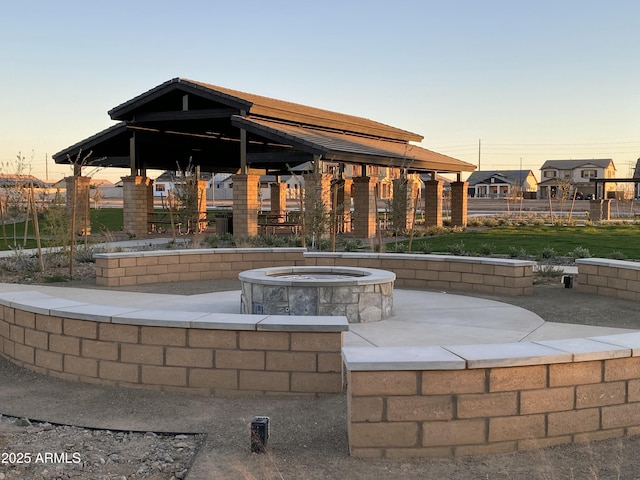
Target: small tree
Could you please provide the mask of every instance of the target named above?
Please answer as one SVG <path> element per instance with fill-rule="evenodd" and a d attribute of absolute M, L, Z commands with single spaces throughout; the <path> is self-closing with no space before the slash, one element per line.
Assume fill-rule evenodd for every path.
<path fill-rule="evenodd" d="M 330 220 L 328 208 L 323 199 L 321 179 L 321 174 L 315 173 L 305 176 L 305 186 L 303 194 L 304 223 L 305 233 L 311 236 L 311 248 L 314 249 L 317 241 L 326 235 Z"/>

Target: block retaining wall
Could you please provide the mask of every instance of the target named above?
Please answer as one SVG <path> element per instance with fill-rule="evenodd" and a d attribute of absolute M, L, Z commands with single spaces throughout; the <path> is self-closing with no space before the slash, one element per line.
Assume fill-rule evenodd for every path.
<path fill-rule="evenodd" d="M 575 287 L 580 291 L 588 294 L 604 296 L 634 301 L 640 301 L 640 262 L 635 262 L 598 258 L 576 259 L 578 267 L 578 280 Z"/>
<path fill-rule="evenodd" d="M 640 347 L 640 332 L 592 339 L 563 340 L 526 344 L 480 345 L 445 349 L 433 347 L 393 349 L 380 347 L 373 353 L 346 346 L 343 350 L 347 371 L 349 448 L 352 456 L 362 457 L 447 457 L 510 452 L 537 449 L 563 443 L 582 442 L 640 434 L 640 358 L 636 356 Z M 416 357 L 452 356 L 447 359 L 416 361 Z"/>
<path fill-rule="evenodd" d="M 512 296 L 529 295 L 533 294 L 533 272 L 534 262 L 520 260 L 442 255 L 351 253 L 325 253 L 307 252 L 301 248 L 229 249 L 196 249 L 96 254 L 96 284 L 103 286 L 121 286 L 160 282 L 223 279 L 235 279 L 241 271 L 274 266 L 345 266 L 375 268 L 391 271 L 396 274 L 395 287 L 403 288 L 453 290 Z"/>
<path fill-rule="evenodd" d="M 39 373 L 69 380 L 118 386 L 142 386 L 147 388 L 217 394 L 228 392 L 315 394 L 343 392 L 343 384 L 341 352 L 342 332 L 349 328 L 345 317 L 303 319 L 248 315 L 212 314 L 201 312 L 169 312 L 87 304 L 51 297 L 34 291 L 7 293 L 0 295 L 0 354 L 18 365 Z"/>

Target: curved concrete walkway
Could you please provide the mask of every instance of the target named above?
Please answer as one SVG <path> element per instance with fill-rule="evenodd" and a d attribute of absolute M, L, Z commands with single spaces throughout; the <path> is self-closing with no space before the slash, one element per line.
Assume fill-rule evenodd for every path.
<path fill-rule="evenodd" d="M 407 346 L 485 344 L 586 337 L 615 334 L 633 331 L 628 329 L 546 322 L 536 314 L 517 306 L 490 300 L 447 293 L 394 289 L 393 316 L 380 322 L 352 324 L 344 340 L 344 346 Z M 240 314 L 240 291 L 226 291 L 192 295 L 172 295 L 128 292 L 98 289 L 59 287 L 38 285 L 0 284 L 0 291 L 38 291 L 51 296 L 87 303 L 145 309 Z"/>

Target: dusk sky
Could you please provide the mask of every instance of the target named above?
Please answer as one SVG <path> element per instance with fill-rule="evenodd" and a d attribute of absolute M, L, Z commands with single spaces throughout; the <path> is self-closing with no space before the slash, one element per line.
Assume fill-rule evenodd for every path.
<path fill-rule="evenodd" d="M 481 144 L 481 169 L 532 169 L 539 180 L 539 166 L 548 159 L 613 158 L 619 178 L 628 176 L 640 154 L 640 2 L 636 0 L 579 0 L 527 1 L 499 0 L 294 1 L 152 1 L 24 0 L 0 4 L 0 160 L 3 173 L 9 173 L 19 152 L 30 161 L 32 174 L 44 179 L 46 156 L 50 181 L 69 174 L 69 167 L 53 165 L 51 155 L 114 124 L 106 111 L 172 78 L 180 77 L 372 119 L 424 135 L 423 147 L 478 165 L 478 140 Z M 96 178 L 117 178 L 127 171 L 100 171 Z"/>

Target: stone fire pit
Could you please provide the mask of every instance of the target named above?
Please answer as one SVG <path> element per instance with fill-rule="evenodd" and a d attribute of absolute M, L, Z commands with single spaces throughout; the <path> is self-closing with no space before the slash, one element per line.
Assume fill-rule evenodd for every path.
<path fill-rule="evenodd" d="M 392 312 L 394 273 L 377 269 L 349 267 L 312 267 L 292 266 L 290 267 L 273 267 L 249 270 L 240 273 L 242 313 L 278 315 L 329 316 L 346 316 L 350 323 L 371 322 L 381 320 L 390 316 Z"/>

